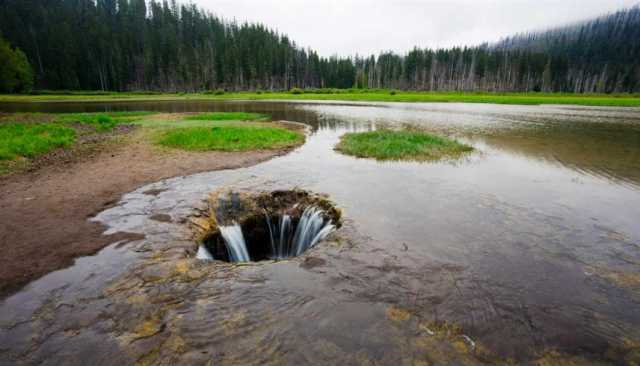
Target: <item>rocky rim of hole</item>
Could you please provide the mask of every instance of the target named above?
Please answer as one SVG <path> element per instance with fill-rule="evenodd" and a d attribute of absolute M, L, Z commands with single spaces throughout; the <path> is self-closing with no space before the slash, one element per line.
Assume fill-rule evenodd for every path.
<path fill-rule="evenodd" d="M 273 218 L 288 215 L 298 220 L 307 207 L 314 206 L 322 210 L 324 218 L 331 221 L 338 229 L 341 225 L 342 212 L 329 199 L 327 195 L 319 194 L 304 190 L 279 190 L 264 192 L 243 192 L 225 188 L 213 192 L 209 194 L 205 207 L 196 211 L 189 221 L 193 234 L 193 239 L 199 244 L 217 240 L 220 236 L 220 227 L 232 225 L 238 222 L 249 242 L 253 238 L 268 238 L 267 228 L 264 224 L 267 215 Z M 266 259 L 266 251 L 269 245 L 269 240 L 253 240 L 259 242 L 262 248 L 250 248 L 252 255 L 262 260 Z"/>

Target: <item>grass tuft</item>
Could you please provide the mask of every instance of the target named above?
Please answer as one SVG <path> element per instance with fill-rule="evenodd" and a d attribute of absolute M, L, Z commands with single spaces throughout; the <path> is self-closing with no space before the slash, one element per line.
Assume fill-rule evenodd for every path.
<path fill-rule="evenodd" d="M 210 121 L 246 121 L 265 120 L 269 118 L 267 115 L 255 113 L 237 112 L 214 112 L 212 113 L 205 113 L 186 117 L 185 120 Z"/>
<path fill-rule="evenodd" d="M 71 146 L 74 143 L 76 135 L 75 131 L 70 128 L 55 124 L 32 124 L 8 123 L 6 124 L 0 124 L 0 160 L 14 160 L 20 158 L 33 158 L 46 153 L 55 148 Z"/>
<path fill-rule="evenodd" d="M 135 111 L 125 111 L 123 112 L 93 113 L 76 113 L 64 114 L 59 117 L 57 121 L 65 123 L 71 123 L 75 122 L 93 126 L 97 130 L 101 132 L 111 131 L 116 125 L 131 123 L 138 120 L 142 117 L 154 114 L 153 112 Z"/>
<path fill-rule="evenodd" d="M 432 161 L 447 158 L 455 158 L 473 150 L 472 147 L 448 138 L 434 135 L 422 131 L 412 130 L 397 131 L 384 129 L 375 131 L 358 133 L 348 133 L 342 136 L 340 143 L 336 146 L 336 150 L 348 155 L 366 158 L 374 158 L 378 160 Z"/>
<path fill-rule="evenodd" d="M 304 137 L 301 133 L 288 130 L 283 128 L 249 125 L 221 125 L 213 127 L 200 127 L 178 128 L 166 131 L 161 134 L 158 143 L 164 146 L 192 151 L 241 151 L 265 149 L 275 149 L 289 147 L 297 145 L 303 141 Z"/>

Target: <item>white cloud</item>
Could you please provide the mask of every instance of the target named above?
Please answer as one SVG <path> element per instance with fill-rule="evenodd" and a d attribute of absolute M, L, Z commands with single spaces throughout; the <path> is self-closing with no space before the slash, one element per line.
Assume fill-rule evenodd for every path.
<path fill-rule="evenodd" d="M 299 46 L 310 47 L 325 56 L 336 53 L 342 55 L 365 55 L 391 49 L 402 54 L 414 46 L 435 48 L 459 45 L 474 45 L 487 41 L 491 42 L 515 33 L 546 28 L 590 18 L 636 4 L 637 0 L 448 0 L 233 0 L 192 0 L 197 4 L 225 18 L 262 23 L 290 36 Z"/>

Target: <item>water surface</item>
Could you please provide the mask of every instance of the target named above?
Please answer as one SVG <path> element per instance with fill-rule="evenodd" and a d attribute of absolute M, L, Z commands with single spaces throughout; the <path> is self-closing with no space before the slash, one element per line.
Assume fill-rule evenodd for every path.
<path fill-rule="evenodd" d="M 166 328 L 153 337 L 158 354 L 171 354 L 166 342 L 183 342 L 179 360 L 226 362 L 348 363 L 429 361 L 464 362 L 478 351 L 463 337 L 467 353 L 424 330 L 429 323 L 444 322 L 460 326 L 464 335 L 497 356 L 531 361 L 551 349 L 593 360 L 608 357 L 621 361 L 640 340 L 640 109 L 623 108 L 595 108 L 563 106 L 506 106 L 477 104 L 212 102 L 126 102 L 118 103 L 58 103 L 0 104 L 0 109 L 56 112 L 122 110 L 266 112 L 278 118 L 308 123 L 313 129 L 305 145 L 289 154 L 250 168 L 199 174 L 154 183 L 125 196 L 120 204 L 96 217 L 112 230 L 145 233 L 148 239 L 117 250 L 108 248 L 93 259 L 97 266 L 90 271 L 73 268 L 48 275 L 2 303 L 0 340 L 15 354 L 29 349 L 34 360 L 46 360 L 52 349 L 93 349 L 87 360 L 123 347 L 137 360 L 141 342 L 123 342 L 120 322 L 140 314 L 159 313 Z M 167 277 L 162 267 L 193 254 L 169 249 L 193 246 L 182 221 L 213 190 L 222 187 L 250 190 L 301 188 L 328 194 L 348 219 L 334 244 L 321 245 L 299 260 L 242 267 L 215 264 L 196 268 L 206 274 L 194 282 L 142 280 L 148 271 Z M 433 163 L 377 162 L 340 155 L 333 150 L 342 133 L 408 124 L 463 139 L 477 151 L 461 161 Z M 29 336 L 35 319 L 51 301 L 59 301 L 50 312 L 51 337 L 35 342 Z M 63 303 L 84 309 L 79 333 L 70 341 L 62 324 L 72 318 Z M 139 314 L 118 304 L 137 292 L 156 305 L 130 304 Z M 148 218 L 157 212 L 172 215 L 174 223 L 158 223 Z M 111 259 L 115 255 L 127 263 L 116 277 Z M 306 257 L 320 258 L 325 264 L 308 269 L 303 262 Z M 163 253 L 172 261 L 158 261 L 163 256 L 119 254 L 113 252 Z M 96 343 L 96 332 L 107 334 L 113 342 Z M 157 196 L 143 194 L 151 188 L 165 190 Z M 87 274 L 103 282 L 85 285 Z"/>

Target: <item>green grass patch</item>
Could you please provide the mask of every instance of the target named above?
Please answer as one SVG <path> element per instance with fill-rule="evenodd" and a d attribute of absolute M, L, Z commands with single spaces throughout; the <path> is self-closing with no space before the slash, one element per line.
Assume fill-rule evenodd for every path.
<path fill-rule="evenodd" d="M 214 93 L 150 93 L 130 92 L 126 93 L 108 92 L 75 92 L 56 94 L 30 95 L 0 95 L 1 102 L 59 101 L 115 101 L 119 100 L 140 101 L 203 100 L 319 100 L 377 102 L 451 102 L 474 103 L 517 104 L 526 105 L 555 104 L 597 106 L 611 106 L 640 107 L 640 94 L 583 94 L 561 93 L 499 93 L 477 92 L 435 92 L 386 90 L 382 89 L 300 89 L 293 92 L 239 92 L 218 94 Z"/>
<path fill-rule="evenodd" d="M 265 120 L 269 118 L 269 116 L 262 114 L 255 113 L 237 112 L 215 112 L 211 113 L 205 113 L 186 117 L 185 120 L 210 121 L 248 121 Z"/>
<path fill-rule="evenodd" d="M 109 131 L 119 124 L 125 124 L 132 123 L 145 117 L 156 113 L 153 112 L 135 111 L 131 112 L 126 111 L 122 112 L 94 113 L 77 113 L 63 114 L 58 117 L 57 121 L 64 123 L 79 123 L 93 126 L 97 130 L 101 132 Z"/>
<path fill-rule="evenodd" d="M 6 123 L 0 125 L 0 160 L 14 160 L 20 158 L 33 158 L 46 153 L 55 148 L 66 147 L 72 145 L 75 141 L 76 134 L 74 130 L 70 128 L 56 124 L 34 124 Z"/>
<path fill-rule="evenodd" d="M 274 127 L 250 125 L 218 125 L 206 127 L 193 127 L 172 129 L 161 133 L 158 140 L 159 145 L 193 151 L 242 151 L 266 149 L 274 149 L 295 146 L 304 140 L 303 134 L 282 128 Z"/>
<path fill-rule="evenodd" d="M 342 136 L 336 150 L 348 155 L 366 158 L 373 158 L 379 160 L 431 161 L 446 158 L 456 158 L 465 153 L 472 151 L 472 147 L 448 138 L 434 135 L 422 131 L 412 130 L 397 131 L 384 129 L 375 131 L 358 133 L 348 133 Z"/>

